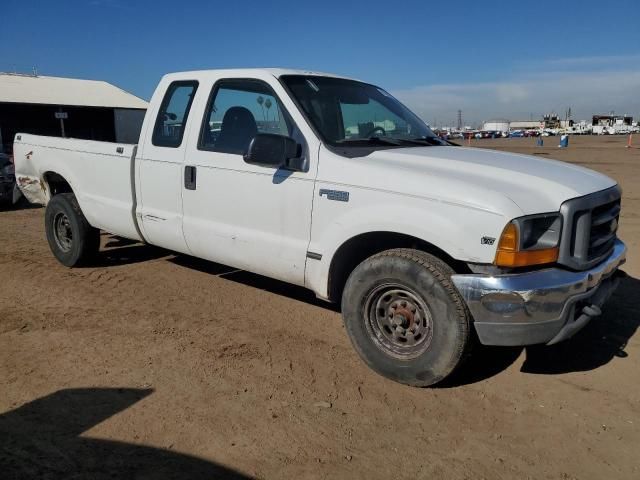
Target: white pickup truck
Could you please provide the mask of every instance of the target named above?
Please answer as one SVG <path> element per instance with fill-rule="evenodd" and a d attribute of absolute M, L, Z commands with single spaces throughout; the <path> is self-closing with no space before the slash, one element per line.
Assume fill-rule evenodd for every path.
<path fill-rule="evenodd" d="M 346 330 L 357 352 L 373 370 L 398 382 L 419 386 L 431 385 L 447 377 L 460 364 L 476 337 L 485 345 L 553 344 L 568 338 L 601 312 L 600 308 L 616 286 L 626 250 L 616 235 L 622 191 L 613 179 L 583 168 L 541 158 L 456 146 L 436 137 L 426 124 L 383 89 L 360 81 L 314 72 L 273 69 L 205 70 L 164 75 L 151 100 L 138 145 L 131 145 L 17 134 L 14 146 L 17 182 L 28 200 L 46 205 L 45 229 L 52 252 L 61 263 L 70 267 L 89 262 L 99 249 L 99 230 L 307 287 L 323 300 L 340 302 Z"/>

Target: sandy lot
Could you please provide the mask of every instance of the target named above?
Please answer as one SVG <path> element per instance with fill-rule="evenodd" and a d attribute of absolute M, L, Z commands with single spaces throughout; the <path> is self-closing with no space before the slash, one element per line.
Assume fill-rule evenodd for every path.
<path fill-rule="evenodd" d="M 369 479 L 462 478 L 640 479 L 640 267 L 640 149 L 624 149 L 625 138 L 572 138 L 569 150 L 556 149 L 557 139 L 545 139 L 546 147 L 536 148 L 532 139 L 474 140 L 473 146 L 536 154 L 584 165 L 616 178 L 624 188 L 621 235 L 629 247 L 628 276 L 604 315 L 569 342 L 553 347 L 513 348 L 480 348 L 469 365 L 447 384 L 429 390 L 404 387 L 377 376 L 363 365 L 349 344 L 338 312 L 306 291 L 247 273 L 104 235 L 100 266 L 70 270 L 59 265 L 50 254 L 43 232 L 43 209 L 0 211 L 0 478 L 365 478 Z"/>

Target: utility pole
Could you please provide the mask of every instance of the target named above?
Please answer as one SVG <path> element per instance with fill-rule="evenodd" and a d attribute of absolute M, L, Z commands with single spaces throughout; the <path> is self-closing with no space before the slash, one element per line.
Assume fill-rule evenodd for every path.
<path fill-rule="evenodd" d="M 457 128 L 460 132 L 462 129 L 463 124 L 462 119 L 462 110 L 459 109 L 457 112 Z"/>

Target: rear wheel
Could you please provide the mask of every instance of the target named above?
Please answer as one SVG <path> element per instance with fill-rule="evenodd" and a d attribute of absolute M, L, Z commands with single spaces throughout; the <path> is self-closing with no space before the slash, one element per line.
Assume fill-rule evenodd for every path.
<path fill-rule="evenodd" d="M 99 249 L 99 230 L 92 227 L 85 218 L 73 193 L 65 193 L 54 196 L 48 203 L 45 214 L 45 226 L 48 243 L 54 256 L 65 266 L 72 267 L 86 264 L 95 256 Z"/>
<path fill-rule="evenodd" d="M 373 256 L 361 263 L 351 274 L 346 284 L 342 300 L 342 310 L 346 329 L 355 348 L 366 363 L 374 370 L 384 376 L 400 383 L 417 386 L 426 386 L 434 384 L 451 374 L 461 362 L 467 352 L 470 342 L 470 316 L 462 299 L 450 280 L 453 270 L 441 260 L 424 252 L 407 249 L 392 249 Z"/>

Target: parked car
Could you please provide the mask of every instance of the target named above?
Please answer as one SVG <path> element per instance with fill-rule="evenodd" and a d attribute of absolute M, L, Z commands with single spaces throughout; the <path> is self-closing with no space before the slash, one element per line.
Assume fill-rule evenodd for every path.
<path fill-rule="evenodd" d="M 11 155 L 0 153 L 0 205 L 14 204 L 16 200 L 16 190 L 17 190 L 15 178 L 15 171 Z"/>
<path fill-rule="evenodd" d="M 68 268 L 87 263 L 98 253 L 100 230 L 307 287 L 323 300 L 340 303 L 346 331 L 358 355 L 375 371 L 398 382 L 419 386 L 431 385 L 449 376 L 466 357 L 475 334 L 486 345 L 554 344 L 567 339 L 596 316 L 618 282 L 617 269 L 624 262 L 626 249 L 616 235 L 622 191 L 613 179 L 590 170 L 542 158 L 454 146 L 436 136 L 417 116 L 379 87 L 346 78 L 293 70 L 249 69 L 174 73 L 162 78 L 152 98 L 137 145 L 16 134 L 14 149 L 19 186 L 30 201 L 45 204 L 44 226 L 52 254 Z M 300 318 L 291 324 L 289 334 L 303 343 L 311 318 Z"/>
<path fill-rule="evenodd" d="M 497 138 L 501 136 L 500 132 L 496 131 L 489 130 L 487 131 L 482 131 L 482 137 L 485 138 Z"/>
<path fill-rule="evenodd" d="M 524 137 L 525 135 L 525 133 L 521 130 L 518 130 L 510 132 L 509 137 L 513 138 L 517 138 Z"/>
<path fill-rule="evenodd" d="M 434 133 L 440 138 L 444 140 L 447 140 L 449 137 L 449 132 L 445 130 L 435 130 Z"/>

